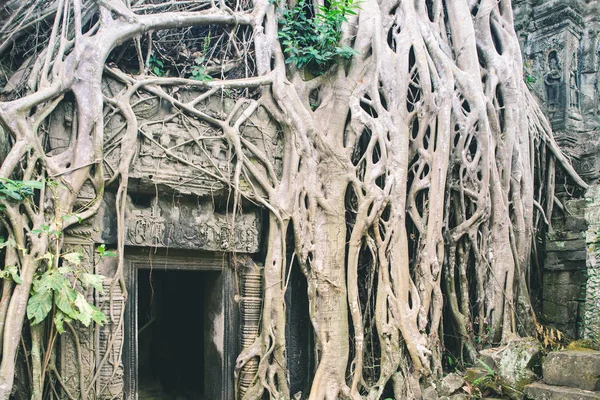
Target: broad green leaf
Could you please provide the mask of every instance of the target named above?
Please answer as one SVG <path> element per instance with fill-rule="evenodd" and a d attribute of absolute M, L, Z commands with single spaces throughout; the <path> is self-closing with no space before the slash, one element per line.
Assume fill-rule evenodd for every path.
<path fill-rule="evenodd" d="M 106 315 L 95 306 L 90 304 L 90 306 L 92 309 L 92 318 L 97 324 L 101 326 L 105 323 L 107 319 Z"/>
<path fill-rule="evenodd" d="M 17 191 L 15 191 L 7 189 L 0 189 L 0 193 L 2 193 L 11 198 L 14 200 L 20 201 L 23 200 L 23 196 Z"/>
<path fill-rule="evenodd" d="M 94 310 L 81 293 L 77 293 L 77 296 L 75 301 L 75 305 L 78 310 L 77 319 L 81 322 L 86 326 L 90 324 L 93 316 Z"/>
<path fill-rule="evenodd" d="M 74 272 L 73 269 L 68 267 L 63 266 L 58 268 L 58 272 L 63 275 L 66 275 L 70 273 Z"/>
<path fill-rule="evenodd" d="M 98 252 L 100 256 L 102 256 L 106 250 L 105 245 L 106 244 L 102 244 L 98 246 L 97 251 Z"/>
<path fill-rule="evenodd" d="M 5 268 L 4 272 L 8 274 L 15 283 L 20 284 L 22 283 L 22 279 L 20 278 L 19 273 L 17 266 L 9 266 Z"/>
<path fill-rule="evenodd" d="M 104 278 L 104 276 L 96 274 L 82 273 L 79 278 L 82 284 L 85 288 L 90 287 L 90 286 L 102 293 L 104 292 L 102 283 Z"/>
<path fill-rule="evenodd" d="M 70 323 L 73 319 L 59 310 L 56 310 L 56 313 L 54 319 L 54 323 L 56 327 L 59 334 L 61 334 L 65 332 L 64 325 L 64 323 Z"/>
<path fill-rule="evenodd" d="M 34 280 L 33 284 L 34 288 L 34 292 L 47 292 L 51 290 L 58 291 L 62 290 L 65 287 L 70 287 L 69 281 L 62 275 L 55 270 L 49 270 L 44 273 L 39 279 Z"/>
<path fill-rule="evenodd" d="M 56 327 L 58 333 L 61 334 L 65 332 L 64 325 L 65 316 L 63 312 L 59 310 L 58 310 L 55 315 L 54 319 L 54 323 Z"/>
<path fill-rule="evenodd" d="M 77 298 L 77 293 L 71 287 L 65 286 L 60 290 L 55 292 L 54 301 L 57 307 L 65 314 L 72 318 L 77 318 L 77 313 L 74 307 L 74 304 Z"/>
<path fill-rule="evenodd" d="M 78 266 L 80 265 L 83 258 L 83 254 L 80 252 L 73 252 L 62 255 L 63 259 L 68 262 Z"/>
<path fill-rule="evenodd" d="M 23 181 L 22 184 L 24 186 L 30 187 L 36 189 L 42 189 L 43 187 L 43 182 L 39 181 L 31 180 L 27 181 Z"/>
<path fill-rule="evenodd" d="M 35 325 L 43 321 L 46 317 L 52 308 L 52 294 L 49 290 L 45 292 L 39 292 L 32 295 L 29 300 L 27 306 L 27 317 L 31 320 L 33 325 Z"/>

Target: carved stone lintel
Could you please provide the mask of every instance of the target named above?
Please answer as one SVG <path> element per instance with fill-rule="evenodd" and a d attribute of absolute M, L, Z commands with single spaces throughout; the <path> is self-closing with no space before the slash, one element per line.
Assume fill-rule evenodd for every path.
<path fill-rule="evenodd" d="M 126 245 L 133 246 L 163 247 L 212 251 L 228 251 L 253 253 L 258 251 L 259 241 L 260 222 L 257 214 L 253 212 L 235 215 L 235 224 L 231 225 L 233 216 L 215 213 L 211 201 L 206 201 L 201 203 L 186 201 L 182 199 L 158 199 L 154 198 L 148 206 L 136 205 L 131 202 L 126 211 L 126 233 L 125 237 Z"/>

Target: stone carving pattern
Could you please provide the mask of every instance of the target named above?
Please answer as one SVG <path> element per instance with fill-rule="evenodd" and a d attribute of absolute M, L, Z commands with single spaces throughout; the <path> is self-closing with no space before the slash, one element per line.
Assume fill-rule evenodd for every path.
<path fill-rule="evenodd" d="M 113 280 L 107 277 L 103 282 L 104 294 L 97 296 L 98 307 L 107 317 L 107 323 L 98 328 L 98 349 L 97 364 L 103 361 L 99 368 L 98 378 L 96 386 L 97 394 L 97 399 L 104 400 L 123 399 L 124 379 L 124 369 L 122 359 L 121 349 L 123 348 L 124 334 L 123 326 L 125 299 L 121 286 L 117 283 L 111 288 Z"/>
<path fill-rule="evenodd" d="M 79 340 L 80 350 L 78 355 L 76 343 L 70 330 L 67 330 L 64 334 L 60 336 L 60 372 L 67 390 L 73 397 L 87 399 L 89 394 L 81 394 L 81 387 L 88 388 L 93 378 L 95 370 L 95 350 L 94 329 L 92 325 L 85 327 L 82 323 L 74 322 L 72 326 Z M 78 251 L 83 254 L 83 258 L 79 268 L 85 272 L 92 272 L 94 265 L 94 258 L 93 245 L 86 243 L 82 243 L 68 237 L 65 239 L 64 252 L 73 252 Z M 90 288 L 86 294 L 88 301 L 93 301 L 93 292 Z M 80 380 L 80 375 L 84 378 L 83 386 Z M 79 286 L 79 290 L 83 289 Z"/>
<path fill-rule="evenodd" d="M 232 216 L 214 213 L 210 203 L 198 204 L 182 204 L 177 202 L 171 203 L 165 200 L 153 201 L 152 206 L 145 208 L 132 206 L 127 210 L 126 223 L 126 244 L 134 246 L 165 247 L 171 247 L 187 249 L 199 249 L 211 251 L 228 251 L 252 253 L 258 251 L 260 226 L 256 213 L 243 213 L 236 216 L 235 225 L 232 229 Z"/>
<path fill-rule="evenodd" d="M 560 66 L 560 61 L 556 51 L 552 50 L 548 56 L 548 70 L 544 76 L 544 82 L 546 90 L 546 100 L 547 104 L 550 108 L 554 108 L 560 105 L 561 101 L 562 70 Z"/>
<path fill-rule="evenodd" d="M 579 79 L 578 64 L 577 57 L 573 56 L 571 60 L 571 66 L 569 70 L 569 77 L 570 99 L 570 107 L 578 111 L 580 107 L 580 90 Z"/>

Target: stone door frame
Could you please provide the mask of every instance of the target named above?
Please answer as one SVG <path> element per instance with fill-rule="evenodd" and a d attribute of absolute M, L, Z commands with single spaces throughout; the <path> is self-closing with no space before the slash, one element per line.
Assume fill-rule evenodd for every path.
<path fill-rule="evenodd" d="M 129 400 L 138 400 L 138 270 L 147 269 L 175 271 L 192 271 L 203 272 L 216 271 L 222 274 L 223 284 L 221 288 L 223 301 L 224 332 L 223 343 L 223 356 L 221 368 L 221 400 L 229 400 L 234 398 L 234 381 L 233 377 L 238 344 L 238 311 L 234 296 L 236 292 L 234 271 L 231 267 L 229 253 L 178 251 L 171 249 L 138 249 L 126 248 L 124 271 L 128 296 L 125 307 L 123 360 L 124 368 L 124 399 Z"/>

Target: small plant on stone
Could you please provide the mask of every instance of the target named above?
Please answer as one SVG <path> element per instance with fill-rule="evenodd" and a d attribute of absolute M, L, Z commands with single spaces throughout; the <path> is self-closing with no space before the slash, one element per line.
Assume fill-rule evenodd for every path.
<path fill-rule="evenodd" d="M 293 9 L 284 11 L 283 17 L 280 21 L 281 28 L 278 33 L 280 39 L 285 47 L 284 51 L 287 56 L 286 63 L 295 64 L 299 69 L 308 67 L 317 75 L 326 71 L 337 58 L 349 59 L 358 53 L 349 46 L 340 46 L 342 24 L 347 21 L 347 17 L 357 15 L 357 4 L 352 0 L 333 1 L 327 6 L 319 6 L 317 14 L 312 17 L 312 5 L 304 0 L 301 0 Z"/>

